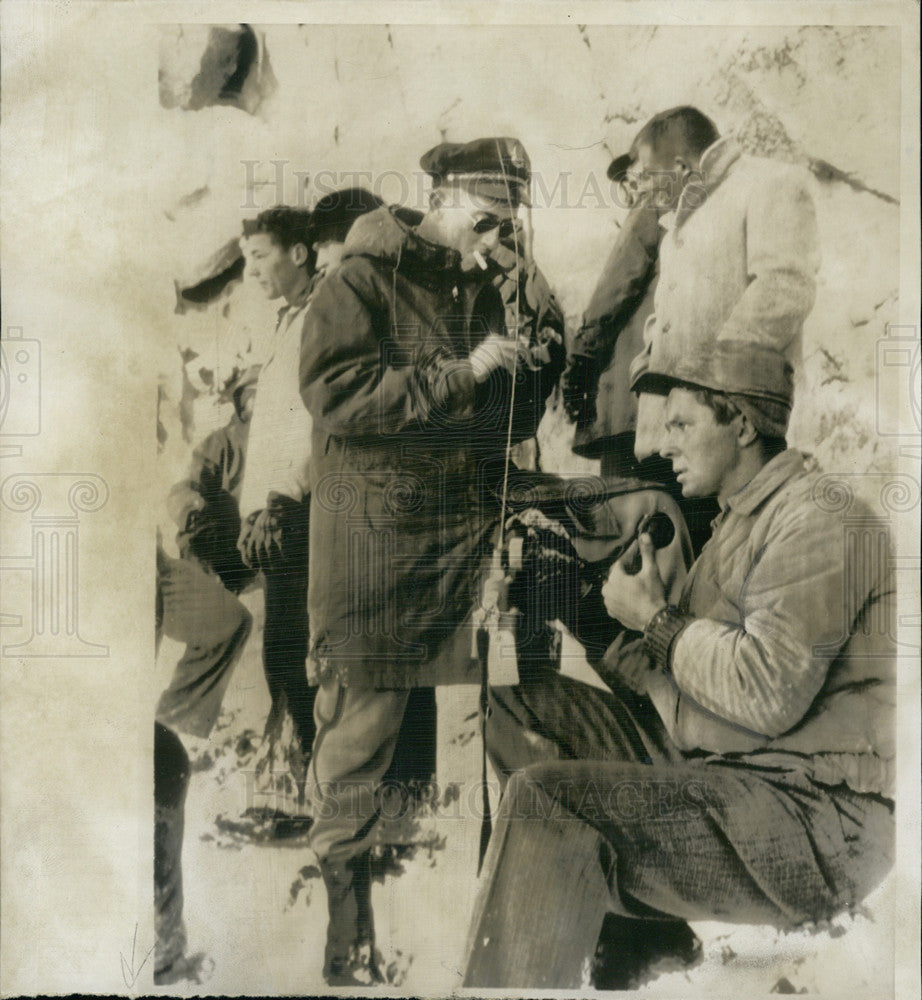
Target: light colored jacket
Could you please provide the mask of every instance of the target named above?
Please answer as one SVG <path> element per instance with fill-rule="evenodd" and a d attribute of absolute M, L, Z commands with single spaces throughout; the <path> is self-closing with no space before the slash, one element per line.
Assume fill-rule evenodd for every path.
<path fill-rule="evenodd" d="M 240 510 L 242 518 L 267 506 L 269 492 L 279 493 L 299 502 L 310 493 L 310 467 L 312 432 L 312 420 L 301 398 L 299 374 L 301 339 L 313 286 L 309 286 L 303 299 L 280 310 L 279 320 L 260 373 L 250 426 L 247 460 L 241 493 Z"/>
<path fill-rule="evenodd" d="M 689 182 L 680 195 L 675 212 L 664 215 L 659 222 L 667 230 L 660 247 L 660 276 L 654 300 L 654 310 L 644 330 L 645 349 L 631 365 L 632 381 L 647 370 L 669 373 L 674 361 L 722 339 L 749 340 L 778 349 L 797 367 L 800 360 L 803 323 L 814 304 L 819 257 L 815 210 L 805 171 L 776 161 L 744 155 L 732 138 L 719 139 L 701 156 L 700 179 Z M 639 407 L 636 454 L 641 459 L 655 452 L 662 432 L 662 398 L 643 393 Z"/>
<path fill-rule="evenodd" d="M 895 687 L 894 601 L 887 525 L 856 501 L 845 511 L 836 490 L 825 489 L 821 474 L 805 472 L 802 454 L 790 449 L 770 461 L 749 484 L 729 499 L 711 538 L 686 579 L 678 610 L 695 617 L 678 635 L 672 647 L 669 670 L 652 673 L 647 689 L 674 740 L 683 751 L 705 750 L 723 754 L 774 751 L 807 755 L 815 777 L 831 785 L 844 781 L 855 790 L 892 795 Z"/>

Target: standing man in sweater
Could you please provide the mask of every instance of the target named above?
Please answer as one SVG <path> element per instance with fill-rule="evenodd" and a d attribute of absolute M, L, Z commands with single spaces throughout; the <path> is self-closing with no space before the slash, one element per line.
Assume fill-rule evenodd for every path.
<path fill-rule="evenodd" d="M 245 562 L 262 570 L 265 589 L 264 668 L 271 699 L 262 764 L 272 772 L 277 754 L 289 767 L 300 791 L 303 787 L 315 732 L 313 710 L 316 688 L 308 683 L 306 662 L 309 636 L 307 600 L 309 551 L 310 471 L 312 422 L 300 396 L 298 375 L 302 338 L 313 292 L 329 271 L 335 269 L 348 231 L 356 219 L 379 206 L 381 201 L 364 189 L 348 188 L 325 196 L 311 213 L 282 205 L 262 213 L 251 223 L 245 224 L 242 244 L 250 276 L 259 283 L 269 300 L 285 299 L 263 364 L 251 424 L 249 454 L 241 499 L 241 512 L 245 521 L 238 544 Z M 289 716 L 294 728 L 293 738 L 283 738 Z"/>
<path fill-rule="evenodd" d="M 313 714 L 314 690 L 308 685 L 306 667 L 308 628 L 307 606 L 311 420 L 300 401 L 296 380 L 302 328 L 313 285 L 314 259 L 311 249 L 310 212 L 281 205 L 263 212 L 255 220 L 246 222 L 241 243 L 249 276 L 258 283 L 268 299 L 285 301 L 263 359 L 251 421 L 248 454 L 241 495 L 242 530 L 237 544 L 245 564 L 262 571 L 265 596 L 263 662 L 271 703 L 257 769 L 258 779 L 266 768 L 274 787 L 277 760 L 302 788 L 314 733 Z M 282 735 L 292 723 L 294 734 Z"/>

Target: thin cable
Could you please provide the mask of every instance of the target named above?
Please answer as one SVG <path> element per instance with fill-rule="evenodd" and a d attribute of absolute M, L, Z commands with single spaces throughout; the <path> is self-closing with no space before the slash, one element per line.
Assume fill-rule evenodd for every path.
<path fill-rule="evenodd" d="M 503 481 L 501 495 L 501 514 L 499 536 L 499 547 L 501 552 L 504 542 L 509 472 L 511 460 L 511 442 L 513 425 L 518 359 L 518 351 L 513 356 L 512 379 L 505 448 Z M 513 235 L 515 259 L 514 268 L 515 291 L 514 308 L 514 338 L 518 341 L 520 322 L 520 300 L 519 243 L 517 226 L 513 225 Z M 499 162 L 507 195 L 507 204 L 511 214 L 514 210 L 511 194 L 511 187 L 504 167 L 502 151 L 499 141 L 496 140 Z"/>

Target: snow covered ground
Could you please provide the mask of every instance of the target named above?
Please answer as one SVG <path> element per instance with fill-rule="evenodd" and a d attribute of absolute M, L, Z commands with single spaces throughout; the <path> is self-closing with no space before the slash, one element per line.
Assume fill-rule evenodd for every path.
<path fill-rule="evenodd" d="M 271 840 L 260 835 L 267 829 L 243 815 L 250 806 L 268 804 L 266 799 L 253 800 L 252 773 L 238 768 L 237 748 L 248 731 L 260 732 L 268 705 L 259 656 L 260 593 L 245 596 L 258 622 L 225 697 L 225 712 L 210 740 L 197 742 L 191 750 L 197 763 L 188 794 L 183 862 L 189 954 L 204 953 L 205 982 L 172 984 L 170 993 L 229 995 L 248 993 L 308 995 L 324 991 L 321 973 L 326 914 L 325 891 L 305 836 Z M 421 817 L 414 829 L 413 842 L 378 859 L 373 894 L 378 943 L 389 985 L 380 991 L 415 996 L 446 996 L 459 987 L 467 930 L 477 888 L 478 812 L 480 740 L 476 714 L 478 689 L 466 686 L 438 689 L 438 788 L 444 805 L 435 814 Z M 654 998 L 752 997 L 773 993 L 807 993 L 824 997 L 883 998 L 892 992 L 893 886 L 885 882 L 857 915 L 843 915 L 826 927 L 783 932 L 767 927 L 736 926 L 712 922 L 693 925 L 703 945 L 702 962 L 690 969 L 656 967 L 636 995 Z M 591 682 L 592 672 L 574 656 L 566 656 L 566 671 Z M 164 667 L 179 648 L 166 640 L 160 654 Z"/>
<path fill-rule="evenodd" d="M 163 149 L 150 198 L 165 209 L 155 241 L 162 255 L 146 262 L 153 275 L 168 271 L 181 283 L 239 230 L 240 218 L 278 201 L 311 203 L 325 184 L 356 175 L 389 200 L 424 205 L 417 156 L 436 141 L 492 134 L 517 135 L 530 151 L 536 175 L 536 253 L 573 325 L 579 321 L 621 217 L 600 177 L 650 114 L 677 103 L 696 103 L 752 152 L 799 164 L 810 172 L 824 256 L 816 303 L 804 333 L 804 356 L 790 439 L 873 501 L 897 468 L 888 433 L 902 404 L 897 380 L 878 358 L 899 315 L 899 163 L 894 139 L 899 111 L 898 36 L 886 28 L 811 27 L 707 28 L 572 25 L 565 28 L 432 30 L 402 25 L 330 26 L 265 25 L 257 30 L 263 62 L 246 101 L 237 107 L 188 104 L 207 32 L 166 26 L 161 37 L 161 108 L 150 116 Z M 235 770 L 234 742 L 248 729 L 260 732 L 268 701 L 258 665 L 258 626 L 226 697 L 227 725 L 214 735 L 228 751 L 195 775 L 189 795 L 185 871 L 190 948 L 208 953 L 216 965 L 206 988 L 213 993 L 260 991 L 305 993 L 319 990 L 326 898 L 304 838 L 256 845 L 232 832 L 251 802 L 251 779 Z M 452 812 L 420 824 L 420 845 L 374 885 L 378 940 L 392 984 L 403 993 L 444 995 L 456 987 L 474 893 L 479 826 L 475 808 L 480 749 L 474 689 L 439 690 L 439 787 L 458 789 Z M 643 987 L 646 996 L 746 996 L 786 991 L 881 998 L 891 991 L 893 898 L 884 887 L 861 914 L 820 929 L 784 934 L 764 928 L 697 925 L 705 956 L 695 969 L 660 972 Z M 228 416 L 214 405 L 214 384 L 257 353 L 273 312 L 243 282 L 204 311 L 174 315 L 163 298 L 150 305 L 164 359 L 161 414 L 166 440 L 160 468 L 165 487 L 181 475 L 190 442 Z M 549 409 L 539 434 L 542 469 L 557 472 L 596 471 L 568 449 L 573 431 L 560 410 Z M 197 394 L 191 425 L 178 426 L 184 376 Z M 567 72 L 534 76 L 535 53 Z M 175 343 L 196 353 L 184 370 L 172 353 Z"/>

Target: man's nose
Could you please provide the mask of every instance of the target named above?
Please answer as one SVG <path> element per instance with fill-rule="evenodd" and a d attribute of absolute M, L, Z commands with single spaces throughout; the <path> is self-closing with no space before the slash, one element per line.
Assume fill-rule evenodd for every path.
<path fill-rule="evenodd" d="M 494 249 L 499 244 L 499 226 L 482 235 L 482 245 L 485 249 L 490 250 Z"/>

